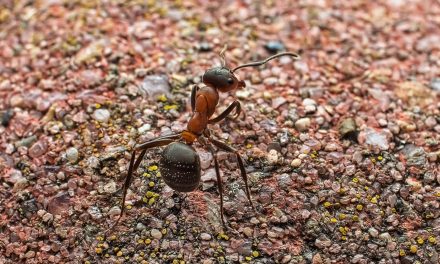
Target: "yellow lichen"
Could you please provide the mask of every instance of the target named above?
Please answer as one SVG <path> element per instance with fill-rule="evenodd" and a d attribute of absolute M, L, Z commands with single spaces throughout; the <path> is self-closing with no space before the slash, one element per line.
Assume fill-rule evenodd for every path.
<path fill-rule="evenodd" d="M 218 234 L 217 238 L 220 239 L 229 240 L 229 236 L 227 235 L 222 232 Z"/>
<path fill-rule="evenodd" d="M 328 208 L 329 207 L 332 205 L 330 202 L 326 201 L 325 203 L 324 201 L 324 207 Z"/>
<path fill-rule="evenodd" d="M 177 109 L 179 107 L 176 105 L 165 105 L 164 107 L 164 111 L 165 110 Z"/>
<path fill-rule="evenodd" d="M 157 97 L 157 99 L 158 101 L 165 102 L 167 101 L 167 97 L 163 94 Z"/>
<path fill-rule="evenodd" d="M 339 227 L 339 232 L 340 230 L 341 234 L 346 235 L 347 232 L 346 231 L 344 227 Z"/>

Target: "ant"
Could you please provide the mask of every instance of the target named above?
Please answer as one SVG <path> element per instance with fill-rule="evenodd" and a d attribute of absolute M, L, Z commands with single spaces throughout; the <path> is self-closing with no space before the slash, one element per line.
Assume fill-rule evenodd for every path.
<path fill-rule="evenodd" d="M 202 78 L 203 86 L 194 85 L 191 92 L 191 101 L 192 115 L 187 125 L 187 129 L 179 133 L 159 137 L 135 146 L 131 156 L 128 172 L 123 188 L 122 208 L 119 217 L 109 230 L 117 224 L 123 214 L 127 191 L 134 173 L 138 168 L 148 149 L 156 147 L 166 146 L 162 153 L 159 164 L 162 177 L 166 184 L 174 190 L 181 192 L 191 192 L 198 188 L 201 177 L 200 157 L 192 146 L 195 141 L 212 152 L 220 197 L 220 210 L 222 223 L 225 228 L 223 201 L 223 190 L 216 153 L 214 146 L 227 152 L 235 154 L 245 186 L 246 195 L 250 204 L 254 209 L 249 189 L 247 176 L 242 158 L 237 150 L 225 143 L 211 137 L 208 125 L 220 122 L 227 117 L 235 110 L 234 120 L 241 114 L 241 106 L 239 101 L 235 101 L 220 114 L 212 118 L 219 101 L 219 92 L 225 93 L 245 87 L 245 82 L 237 78 L 233 73 L 239 69 L 249 67 L 254 67 L 262 65 L 273 59 L 283 56 L 290 56 L 297 60 L 301 58 L 298 54 L 287 52 L 280 53 L 267 58 L 263 61 L 253 62 L 241 65 L 231 70 L 226 67 L 225 53 L 227 46 L 225 46 L 219 54 L 222 60 L 222 66 L 212 68 L 206 71 Z M 138 157 L 136 158 L 137 151 L 141 151 Z"/>

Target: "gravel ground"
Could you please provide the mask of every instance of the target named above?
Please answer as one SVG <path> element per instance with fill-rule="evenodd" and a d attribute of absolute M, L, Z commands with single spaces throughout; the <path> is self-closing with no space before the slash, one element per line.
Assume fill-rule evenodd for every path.
<path fill-rule="evenodd" d="M 222 4 L 206 1 L 85 1 L 22 1 L 2 0 L 0 4 L 0 263 L 388 263 L 439 263 L 440 239 L 440 2 L 427 0 L 349 1 L 226 1 Z M 249 206 L 234 155 L 218 151 L 225 191 L 225 207 L 228 229 L 222 229 L 219 214 L 219 198 L 211 154 L 201 148 L 202 183 L 198 190 L 186 195 L 175 192 L 163 183 L 157 164 L 161 149 L 149 150 L 128 193 L 125 214 L 121 222 L 107 235 L 103 233 L 116 219 L 121 207 L 121 187 L 125 178 L 131 150 L 135 143 L 183 130 L 190 115 L 189 98 L 191 87 L 207 69 L 220 64 L 219 51 L 227 43 L 226 59 L 229 66 L 262 59 L 281 51 L 298 52 L 303 58 L 298 62 L 284 56 L 262 67 L 239 70 L 238 75 L 248 87 L 221 96 L 218 113 L 238 97 L 247 115 L 210 126 L 215 136 L 238 149 L 246 162 L 255 210 Z"/>

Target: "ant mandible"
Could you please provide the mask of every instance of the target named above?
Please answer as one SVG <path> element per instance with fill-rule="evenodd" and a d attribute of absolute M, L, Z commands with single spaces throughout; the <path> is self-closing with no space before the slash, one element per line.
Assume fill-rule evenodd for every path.
<path fill-rule="evenodd" d="M 192 115 L 187 125 L 187 129 L 179 133 L 159 137 L 137 145 L 134 149 L 131 156 L 128 172 L 123 188 L 122 208 L 119 217 L 111 228 L 117 225 L 124 212 L 124 207 L 127 191 L 134 173 L 138 168 L 148 149 L 162 146 L 166 146 L 162 153 L 159 164 L 159 168 L 163 179 L 167 185 L 176 191 L 183 192 L 190 192 L 196 190 L 200 184 L 201 174 L 200 159 L 192 144 L 196 141 L 209 150 L 213 156 L 215 169 L 220 197 L 220 206 L 221 220 L 224 227 L 223 190 L 216 153 L 213 145 L 219 149 L 235 154 L 245 186 L 246 195 L 252 208 L 254 208 L 252 202 L 248 184 L 247 176 L 242 158 L 237 150 L 223 142 L 212 138 L 207 125 L 220 122 L 228 116 L 235 109 L 235 119 L 241 112 L 241 106 L 239 101 L 235 101 L 220 114 L 216 117 L 212 118 L 219 101 L 219 92 L 228 92 L 245 87 L 245 82 L 237 78 L 234 74 L 236 70 L 247 67 L 254 67 L 262 65 L 273 59 L 283 56 L 290 56 L 297 60 L 301 58 L 298 54 L 287 52 L 280 53 L 267 58 L 263 61 L 253 62 L 241 65 L 231 70 L 226 67 L 225 53 L 227 46 L 225 46 L 220 53 L 222 61 L 222 66 L 209 69 L 203 74 L 202 81 L 205 86 L 194 85 L 191 92 L 191 101 Z M 136 151 L 141 151 L 138 157 L 136 159 Z"/>

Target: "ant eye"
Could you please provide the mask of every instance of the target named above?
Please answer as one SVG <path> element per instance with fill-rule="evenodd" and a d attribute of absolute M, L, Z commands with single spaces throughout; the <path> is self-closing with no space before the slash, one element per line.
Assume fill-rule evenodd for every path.
<path fill-rule="evenodd" d="M 234 83 L 233 79 L 232 78 L 228 78 L 227 81 L 229 85 L 230 83 L 230 85 Z"/>

